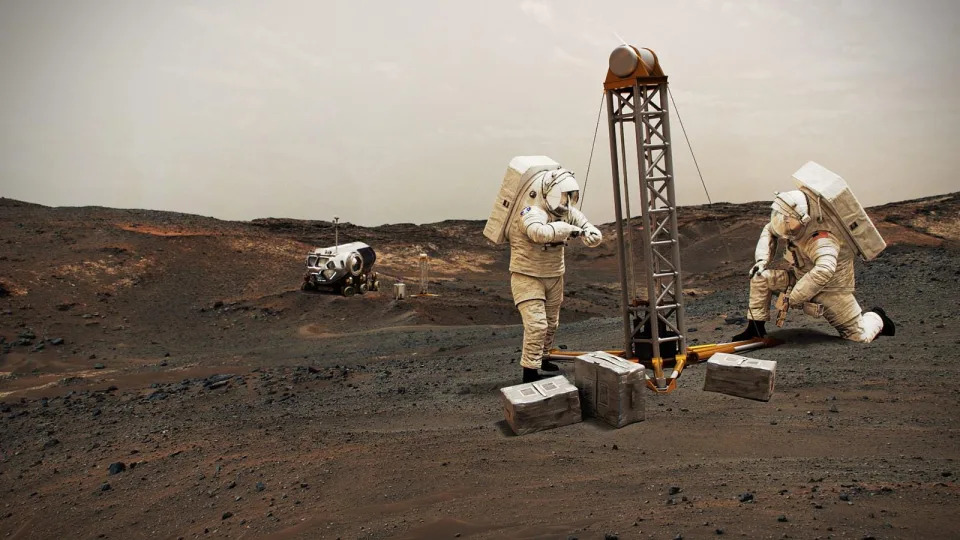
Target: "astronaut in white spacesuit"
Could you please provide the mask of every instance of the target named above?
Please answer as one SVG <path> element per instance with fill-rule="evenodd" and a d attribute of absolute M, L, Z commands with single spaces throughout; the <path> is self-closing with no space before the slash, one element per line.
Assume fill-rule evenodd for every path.
<path fill-rule="evenodd" d="M 579 198 L 579 186 L 572 173 L 564 169 L 555 169 L 541 174 L 518 203 L 522 209 L 507 230 L 511 251 L 510 264 L 512 296 L 523 320 L 524 332 L 521 361 L 524 383 L 540 379 L 538 370 L 555 371 L 559 369 L 556 365 L 542 359 L 543 354 L 550 349 L 558 325 L 560 307 L 563 299 L 564 263 L 564 245 L 569 238 L 579 236 L 587 247 L 596 247 L 602 242 L 602 235 L 575 206 Z"/>
<path fill-rule="evenodd" d="M 869 344 L 877 335 L 895 335 L 895 324 L 880 307 L 864 313 L 854 297 L 854 250 L 831 231 L 828 224 L 810 213 L 819 209 L 809 207 L 807 199 L 801 190 L 777 193 L 773 203 L 770 222 L 764 226 L 755 251 L 755 263 L 750 271 L 750 290 L 747 328 L 732 338 L 737 341 L 764 336 L 773 292 L 789 291 L 789 309 L 802 309 L 808 313 L 816 313 L 822 305 L 822 316 L 839 331 L 841 338 Z M 784 257 L 791 265 L 788 270 L 766 269 L 775 252 L 778 240 L 787 241 Z"/>

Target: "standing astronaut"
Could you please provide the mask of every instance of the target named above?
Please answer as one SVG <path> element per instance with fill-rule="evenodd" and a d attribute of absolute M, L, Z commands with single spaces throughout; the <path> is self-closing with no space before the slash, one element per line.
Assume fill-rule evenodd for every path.
<path fill-rule="evenodd" d="M 895 326 L 882 309 L 876 307 L 864 313 L 854 297 L 854 268 L 855 250 L 830 229 L 829 223 L 818 218 L 823 209 L 811 204 L 803 191 L 795 190 L 777 194 L 772 205 L 771 221 L 764 226 L 755 251 L 755 263 L 748 274 L 751 276 L 747 328 L 732 339 L 738 341 L 764 336 L 773 292 L 789 292 L 788 307 L 792 309 L 802 309 L 809 314 L 823 316 L 846 339 L 869 344 L 877 335 L 895 335 Z M 787 242 L 783 257 L 791 264 L 788 270 L 770 269 L 766 268 L 775 253 L 779 239 Z"/>
<path fill-rule="evenodd" d="M 510 255 L 511 288 L 514 301 L 522 317 L 524 332 L 521 361 L 524 383 L 540 379 L 538 369 L 557 372 L 558 366 L 542 359 L 543 354 L 551 348 L 558 325 L 560 307 L 563 299 L 564 265 L 564 245 L 569 238 L 580 236 L 586 246 L 595 247 L 601 243 L 602 235 L 575 206 L 579 198 L 579 186 L 572 173 L 561 168 L 541 173 L 531 184 L 524 198 L 518 200 L 523 207 L 507 227 L 506 234 L 510 244 Z"/>

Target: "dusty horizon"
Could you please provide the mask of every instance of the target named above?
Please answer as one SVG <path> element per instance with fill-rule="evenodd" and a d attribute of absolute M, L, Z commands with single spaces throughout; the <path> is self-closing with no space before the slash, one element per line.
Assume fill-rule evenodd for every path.
<path fill-rule="evenodd" d="M 913 4 L 865 1 L 790 3 L 689 1 L 662 5 L 608 4 L 588 6 L 573 2 L 501 1 L 481 6 L 430 2 L 356 4 L 299 2 L 259 3 L 124 2 L 105 0 L 70 5 L 6 1 L 0 6 L 0 153 L 0 196 L 46 205 L 152 209 L 238 220 L 272 217 L 349 222 L 365 226 L 486 218 L 508 161 L 516 155 L 545 153 L 575 172 L 585 190 L 583 211 L 597 224 L 614 220 L 605 111 L 601 120 L 588 179 L 586 174 L 608 55 L 623 40 L 657 51 L 677 104 L 672 123 L 678 205 L 690 206 L 708 203 L 681 130 L 680 119 L 691 142 L 713 202 L 759 202 L 792 187 L 791 173 L 811 159 L 844 176 L 865 207 L 957 191 L 953 176 L 960 165 L 960 100 L 952 90 L 960 81 L 960 5 L 933 0 Z"/>
<path fill-rule="evenodd" d="M 100 205 L 46 205 L 36 202 L 0 196 L 0 201 L 9 200 L 29 204 L 35 204 L 50 208 L 71 208 L 75 209 L 90 208 L 103 208 L 113 210 L 155 212 L 167 212 L 234 222 L 250 222 L 269 219 L 290 220 L 309 222 L 326 222 L 333 223 L 332 217 L 302 218 L 281 215 L 259 216 L 246 219 L 232 219 L 202 214 L 157 208 L 107 207 Z M 384 227 L 413 223 L 417 225 L 427 225 L 439 223 L 446 221 L 486 221 L 487 216 L 474 218 L 462 217 L 452 217 L 439 219 L 434 221 L 412 222 L 389 222 L 374 224 L 356 223 L 340 216 L 340 224 L 358 226 L 366 228 Z M 892 201 L 864 207 L 868 210 L 882 206 L 893 205 L 927 199 L 934 199 L 940 197 L 946 197 L 960 192 L 941 193 L 906 199 Z M 714 200 L 712 204 L 723 204 L 748 205 L 769 203 L 774 199 L 771 195 L 770 199 L 761 199 L 734 203 L 729 201 L 722 201 Z M 712 203 L 703 202 L 696 204 L 679 204 L 679 208 L 707 206 Z M 612 217 L 610 220 L 596 221 L 596 225 L 611 225 L 615 221 Z"/>

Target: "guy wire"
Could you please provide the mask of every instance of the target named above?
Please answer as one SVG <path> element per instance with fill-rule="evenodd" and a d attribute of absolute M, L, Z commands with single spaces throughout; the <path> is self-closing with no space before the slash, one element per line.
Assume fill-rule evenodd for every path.
<path fill-rule="evenodd" d="M 583 186 L 581 190 L 579 205 L 578 209 L 582 210 L 583 203 L 585 199 L 585 193 L 594 152 L 595 148 L 595 143 L 597 138 L 600 119 L 603 108 L 603 104 L 605 93 L 601 93 L 601 97 L 600 106 L 598 110 L 596 125 L 588 161 L 588 166 L 585 174 Z"/>
<path fill-rule="evenodd" d="M 676 112 L 679 123 L 692 157 L 709 203 L 712 204 L 712 200 L 708 191 L 696 158 L 692 148 L 692 146 L 686 132 L 677 106 L 672 94 L 672 92 L 668 86 L 667 88 L 670 99 Z"/>

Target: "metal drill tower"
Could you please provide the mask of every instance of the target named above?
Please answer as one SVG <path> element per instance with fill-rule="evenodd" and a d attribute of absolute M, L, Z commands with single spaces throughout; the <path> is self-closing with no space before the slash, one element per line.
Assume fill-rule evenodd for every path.
<path fill-rule="evenodd" d="M 658 393 L 672 391 L 686 362 L 686 346 L 679 245 L 670 132 L 667 79 L 653 50 L 623 45 L 610 54 L 609 69 L 604 85 L 608 121 L 615 209 L 625 355 L 634 357 L 653 368 L 654 377 L 647 385 Z M 639 214 L 642 245 L 642 279 L 639 285 L 634 260 L 634 228 L 631 224 L 630 197 L 631 185 L 639 187 L 641 206 Z M 675 366 L 670 378 L 663 376 L 664 357 L 675 358 Z M 635 159 L 636 166 L 629 165 Z"/>

